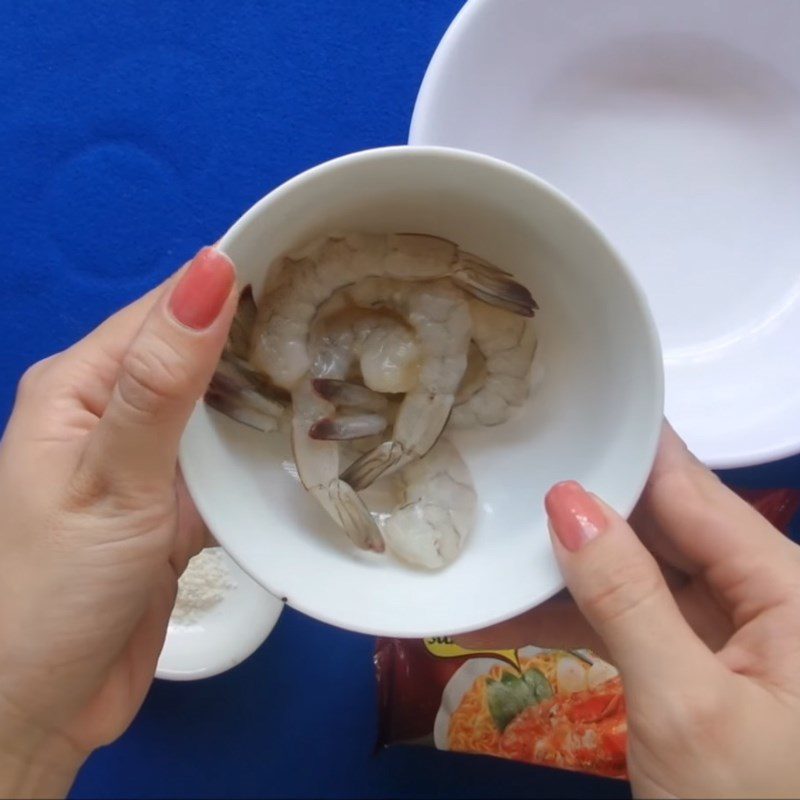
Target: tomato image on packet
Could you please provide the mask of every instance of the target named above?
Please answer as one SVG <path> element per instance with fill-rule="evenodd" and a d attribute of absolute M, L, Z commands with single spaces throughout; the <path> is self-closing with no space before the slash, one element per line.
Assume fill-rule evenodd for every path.
<path fill-rule="evenodd" d="M 438 749 L 485 755 L 617 778 L 626 778 L 627 726 L 622 682 L 615 667 L 588 650 L 562 651 L 531 646 L 516 650 L 477 651 L 461 648 L 449 636 L 424 640 L 378 639 L 375 658 L 379 695 L 379 745 L 410 744 L 433 746 Z M 785 533 L 800 505 L 800 490 L 743 490 L 738 493 Z"/>

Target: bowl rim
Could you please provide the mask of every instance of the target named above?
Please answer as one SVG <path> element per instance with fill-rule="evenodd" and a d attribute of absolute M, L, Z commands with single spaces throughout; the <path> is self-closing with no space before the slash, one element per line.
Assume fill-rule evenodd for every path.
<path fill-rule="evenodd" d="M 461 34 L 462 29 L 483 7 L 485 0 L 467 0 L 453 18 L 438 43 L 428 64 L 416 96 L 409 126 L 408 141 L 410 146 L 422 146 L 415 143 L 419 136 L 418 128 L 422 125 L 421 120 L 431 106 L 434 93 L 433 86 L 438 83 L 450 57 L 450 51 L 456 44 Z"/>
<path fill-rule="evenodd" d="M 615 509 L 626 518 L 633 509 L 645 486 L 654 462 L 662 427 L 664 403 L 664 373 L 662 352 L 658 332 L 646 296 L 636 277 L 620 254 L 599 228 L 576 203 L 565 194 L 534 174 L 496 157 L 457 148 L 437 146 L 394 145 L 363 150 L 337 157 L 312 167 L 282 183 L 255 202 L 235 221 L 218 242 L 217 247 L 223 252 L 257 220 L 268 208 L 301 185 L 326 173 L 345 168 L 352 164 L 374 159 L 427 157 L 451 159 L 455 163 L 471 162 L 499 170 L 528 183 L 563 207 L 591 232 L 601 247 L 605 247 L 618 270 L 628 284 L 640 314 L 651 367 L 652 400 L 650 433 L 648 439 L 642 442 L 642 463 L 647 465 L 636 481 L 631 482 L 628 503 Z M 563 579 L 539 592 L 532 591 L 521 605 L 500 613 L 486 615 L 472 622 L 455 625 L 446 630 L 399 626 L 395 623 L 380 626 L 351 621 L 314 604 L 308 604 L 296 596 L 284 600 L 291 607 L 320 621 L 343 629 L 369 635 L 399 638 L 423 638 L 440 635 L 453 635 L 481 629 L 516 617 L 546 601 L 565 587 Z M 271 593 L 280 595 L 280 588 L 255 575 L 238 553 L 239 547 L 221 535 L 205 500 L 192 489 L 194 471 L 185 458 L 182 443 L 180 458 L 189 492 L 210 529 L 227 553 L 246 574 Z"/>

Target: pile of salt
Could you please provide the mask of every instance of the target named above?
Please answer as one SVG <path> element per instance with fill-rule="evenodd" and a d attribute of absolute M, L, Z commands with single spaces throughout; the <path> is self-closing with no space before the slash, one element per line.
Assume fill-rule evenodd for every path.
<path fill-rule="evenodd" d="M 196 623 L 200 616 L 218 604 L 230 590 L 235 589 L 237 585 L 228 568 L 225 555 L 220 547 L 206 548 L 191 559 L 185 571 L 179 580 L 176 601 L 170 620 L 170 624 L 189 625 Z"/>

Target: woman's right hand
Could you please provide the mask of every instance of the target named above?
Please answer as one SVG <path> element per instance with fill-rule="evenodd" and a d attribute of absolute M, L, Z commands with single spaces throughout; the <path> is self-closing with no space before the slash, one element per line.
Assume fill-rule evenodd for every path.
<path fill-rule="evenodd" d="M 178 445 L 186 423 L 214 373 L 236 309 L 235 269 L 229 258 L 213 248 L 204 248 L 185 269 L 154 291 L 109 319 L 85 339 L 27 371 L 0 448 L 0 797 L 65 795 L 78 768 L 91 751 L 116 739 L 128 727 L 151 685 L 176 594 L 178 578 L 189 560 L 202 547 L 205 530 L 177 469 Z"/>
<path fill-rule="evenodd" d="M 513 647 L 531 643 L 568 648 L 591 646 L 619 667 L 624 683 L 628 710 L 628 772 L 637 797 L 797 797 L 800 792 L 800 679 L 800 550 L 694 458 L 669 426 L 665 427 L 655 468 L 632 522 L 639 535 L 609 507 L 572 481 L 553 487 L 546 499 L 554 549 L 575 604 L 562 598 L 497 627 L 458 638 L 467 647 Z"/>

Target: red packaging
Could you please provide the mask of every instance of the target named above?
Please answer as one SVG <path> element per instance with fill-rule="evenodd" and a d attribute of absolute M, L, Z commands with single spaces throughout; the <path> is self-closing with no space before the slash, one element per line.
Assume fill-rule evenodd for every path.
<path fill-rule="evenodd" d="M 375 658 L 379 695 L 379 745 L 413 744 L 498 757 L 619 778 L 626 777 L 625 759 L 627 732 L 623 687 L 615 668 L 588 650 L 560 651 L 531 646 L 517 650 L 471 651 L 460 647 L 447 637 L 424 640 L 378 639 Z M 785 533 L 800 505 L 800 490 L 743 490 L 738 493 Z"/>

